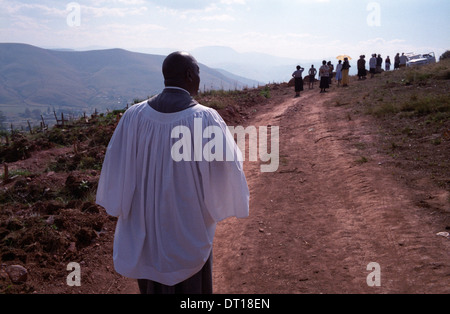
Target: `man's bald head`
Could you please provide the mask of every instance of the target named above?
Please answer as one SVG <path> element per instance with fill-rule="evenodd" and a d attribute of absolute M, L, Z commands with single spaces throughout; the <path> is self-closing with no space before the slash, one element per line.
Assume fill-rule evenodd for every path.
<path fill-rule="evenodd" d="M 186 52 L 174 52 L 167 56 L 163 63 L 162 69 L 166 87 L 167 86 L 174 86 L 183 88 L 190 92 L 192 96 L 196 95 L 198 92 L 200 80 L 199 75 L 199 67 L 197 62 L 193 56 Z"/>

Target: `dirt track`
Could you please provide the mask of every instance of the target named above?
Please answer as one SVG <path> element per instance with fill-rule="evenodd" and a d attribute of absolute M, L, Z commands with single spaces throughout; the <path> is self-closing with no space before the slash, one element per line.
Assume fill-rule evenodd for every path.
<path fill-rule="evenodd" d="M 436 190 L 425 178 L 422 191 L 409 190 L 399 178 L 393 176 L 387 156 L 377 152 L 377 127 L 369 116 L 355 115 L 346 107 L 333 104 L 337 91 L 319 95 L 318 88 L 303 92 L 301 98 L 294 98 L 292 89 L 280 88 L 269 105 L 259 108 L 255 117 L 249 121 L 249 125 L 262 126 L 280 126 L 280 167 L 276 173 L 261 173 L 258 162 L 244 162 L 251 194 L 250 217 L 244 220 L 230 219 L 219 224 L 216 235 L 214 251 L 214 293 L 450 293 L 449 239 L 437 235 L 446 225 L 445 217 L 414 203 L 416 193 L 426 193 L 442 208 L 448 206 L 448 193 Z M 380 264 L 381 286 L 369 287 L 366 279 L 372 271 L 366 268 L 371 261 Z"/>

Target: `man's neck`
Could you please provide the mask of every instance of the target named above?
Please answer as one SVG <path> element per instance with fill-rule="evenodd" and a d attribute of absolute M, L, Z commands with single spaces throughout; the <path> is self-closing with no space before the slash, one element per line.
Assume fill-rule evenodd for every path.
<path fill-rule="evenodd" d="M 190 95 L 190 93 L 185 89 L 180 87 L 174 86 L 167 86 L 164 88 L 169 89 L 174 89 L 183 91 Z"/>

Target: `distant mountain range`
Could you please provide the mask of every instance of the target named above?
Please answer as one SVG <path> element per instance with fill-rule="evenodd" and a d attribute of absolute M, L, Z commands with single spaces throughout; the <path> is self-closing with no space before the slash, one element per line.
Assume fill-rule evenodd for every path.
<path fill-rule="evenodd" d="M 320 66 L 322 60 L 312 60 L 299 58 L 297 59 L 273 56 L 265 53 L 250 52 L 244 53 L 240 53 L 229 47 L 219 46 L 208 46 L 195 49 L 191 52 L 199 61 L 213 68 L 223 69 L 240 76 L 263 82 L 264 84 L 272 82 L 286 82 L 291 79 L 297 65 L 300 65 L 308 71 L 311 65 Z"/>
<path fill-rule="evenodd" d="M 279 57 L 262 52 L 239 52 L 227 46 L 204 46 L 189 51 L 199 62 L 219 71 L 223 73 L 227 76 L 236 77 L 241 81 L 250 86 L 259 84 L 262 85 L 273 82 L 285 82 L 291 80 L 291 75 L 295 70 L 295 66 L 300 65 L 308 70 L 311 64 L 320 67 L 323 59 L 305 59 L 300 56 L 296 58 Z M 177 49 L 175 48 L 160 48 L 143 47 L 139 48 L 133 48 L 133 51 L 147 54 L 166 55 Z M 105 50 L 105 47 L 97 47 L 91 46 L 79 50 Z M 335 57 L 327 57 L 326 60 L 335 60 Z M 62 51 L 68 49 L 58 49 Z"/>
<path fill-rule="evenodd" d="M 132 52 L 120 49 L 112 49 L 88 51 L 58 50 L 44 49 L 24 44 L 0 43 L 0 111 L 7 111 L 5 105 L 32 109 L 33 106 L 59 108 L 66 108 L 77 111 L 98 109 L 99 110 L 122 108 L 135 99 L 144 99 L 159 92 L 164 88 L 161 67 L 165 56 Z M 246 86 L 258 85 L 258 82 L 234 75 L 225 71 L 218 71 L 201 64 L 201 89 L 240 89 Z"/>
<path fill-rule="evenodd" d="M 204 46 L 189 51 L 198 61 L 220 71 L 224 70 L 235 75 L 257 81 L 262 85 L 273 82 L 281 83 L 289 81 L 297 65 L 301 65 L 304 69 L 309 69 L 312 63 L 317 67 L 321 67 L 322 59 L 314 59 L 294 58 L 281 57 L 259 52 L 238 52 L 230 47 L 222 46 Z M 175 49 L 163 48 L 156 49 L 154 48 L 137 48 L 137 51 L 147 53 L 166 54 Z M 335 60 L 333 57 L 327 60 Z M 253 84 L 247 84 L 250 86 Z"/>

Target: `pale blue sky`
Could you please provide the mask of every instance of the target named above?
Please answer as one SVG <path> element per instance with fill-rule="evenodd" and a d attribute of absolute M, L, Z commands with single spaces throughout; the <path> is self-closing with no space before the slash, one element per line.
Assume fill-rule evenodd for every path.
<path fill-rule="evenodd" d="M 0 0 L 0 42 L 21 42 L 43 47 L 53 47 L 78 49 L 88 47 L 122 48 L 130 50 L 142 50 L 148 48 L 167 48 L 183 50 L 192 50 L 198 47 L 215 45 L 228 46 L 240 52 L 265 52 L 273 55 L 303 59 L 319 59 L 340 54 L 347 54 L 356 57 L 363 53 L 367 55 L 375 52 L 392 56 L 397 52 L 425 52 L 434 51 L 439 56 L 450 47 L 450 0 L 382 0 L 378 1 L 364 0 L 202 0 L 195 1 L 179 0 L 150 1 L 138 0 L 84 0 L 74 1 L 80 8 L 79 12 L 68 4 L 72 1 L 49 0 L 37 1 L 14 1 Z"/>

